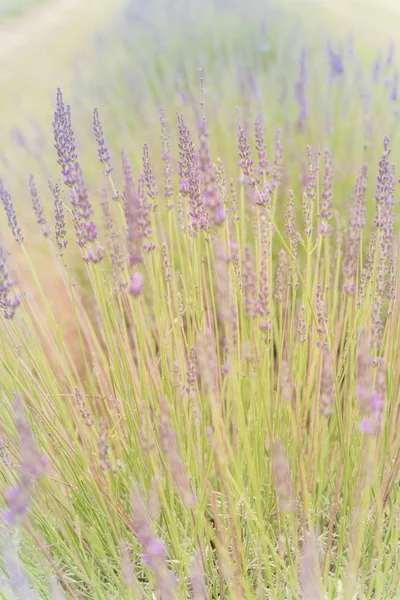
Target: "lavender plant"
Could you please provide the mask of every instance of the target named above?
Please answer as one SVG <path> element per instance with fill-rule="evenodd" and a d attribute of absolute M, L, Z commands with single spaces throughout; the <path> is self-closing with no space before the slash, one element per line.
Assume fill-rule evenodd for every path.
<path fill-rule="evenodd" d="M 54 120 L 55 171 L 46 196 L 30 178 L 30 192 L 37 236 L 44 236 L 46 256 L 68 299 L 62 310 L 72 316 L 76 341 L 72 348 L 42 286 L 43 271 L 31 258 L 33 241 L 22 233 L 11 194 L 1 182 L 0 193 L 16 250 L 33 276 L 35 294 L 9 273 L 10 255 L 0 250 L 0 332 L 2 529 L 13 545 L 3 548 L 4 593 L 29 598 L 233 598 L 344 598 L 396 598 L 400 576 L 398 553 L 400 444 L 399 435 L 399 259 L 397 180 L 388 137 L 372 138 L 382 157 L 377 161 L 357 147 L 350 159 L 339 142 L 321 151 L 310 125 L 313 114 L 307 53 L 302 52 L 292 108 L 274 122 L 250 101 L 224 147 L 208 107 L 201 73 L 200 108 L 178 105 L 174 118 L 163 108 L 160 113 L 160 130 L 140 141 L 133 164 L 130 151 L 121 151 L 121 166 L 108 146 L 107 124 L 94 109 L 92 153 L 98 167 L 95 187 L 78 157 L 79 132 L 59 89 Z M 338 48 L 327 44 L 327 81 L 342 97 L 347 64 Z"/>

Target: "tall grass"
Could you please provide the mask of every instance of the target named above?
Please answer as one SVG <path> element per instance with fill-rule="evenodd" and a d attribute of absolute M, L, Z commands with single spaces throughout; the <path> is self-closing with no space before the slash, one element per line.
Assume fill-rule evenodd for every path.
<path fill-rule="evenodd" d="M 137 99 L 136 114 L 147 115 L 134 140 L 114 132 L 110 119 L 94 110 L 91 152 L 97 163 L 77 151 L 73 115 L 59 90 L 54 114 L 54 162 L 59 164 L 47 189 L 33 177 L 29 182 L 36 232 L 19 225 L 19 214 L 4 180 L 0 193 L 10 228 L 0 254 L 0 306 L 4 598 L 399 598 L 399 293 L 397 182 L 390 145 L 397 140 L 397 99 L 394 97 L 394 64 L 386 58 L 371 74 L 348 49 L 328 45 L 324 60 L 309 58 L 300 48 L 295 59 L 272 41 L 268 60 L 249 55 L 252 77 L 239 69 L 235 54 L 181 79 L 187 87 L 173 91 L 169 68 L 159 71 L 153 91 Z M 4 247 L 14 243 L 18 276 Z M 109 152 L 108 120 L 113 149 L 121 141 L 128 150 Z M 166 108 L 155 112 L 161 93 Z M 54 277 L 52 300 L 47 282 Z"/>

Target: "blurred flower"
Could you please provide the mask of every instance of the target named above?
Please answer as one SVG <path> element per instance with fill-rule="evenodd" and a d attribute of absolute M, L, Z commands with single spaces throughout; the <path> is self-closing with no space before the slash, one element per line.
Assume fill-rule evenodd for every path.
<path fill-rule="evenodd" d="M 110 163 L 111 156 L 108 148 L 105 141 L 103 129 L 102 125 L 97 108 L 94 108 L 93 115 L 93 129 L 95 137 L 98 147 L 97 151 L 99 160 L 104 166 L 104 174 L 109 175 L 113 170 L 113 169 Z"/>
<path fill-rule="evenodd" d="M 130 283 L 128 289 L 130 295 L 134 297 L 137 297 L 141 295 L 143 291 L 143 277 L 142 273 L 138 272 L 135 272 L 135 273 L 131 275 Z"/>
<path fill-rule="evenodd" d="M 47 457 L 41 455 L 38 449 L 23 407 L 23 402 L 21 397 L 15 393 L 14 396 L 14 414 L 16 430 L 19 438 L 19 477 L 16 484 L 6 492 L 5 499 L 7 507 L 3 514 L 3 518 L 6 523 L 12 525 L 16 525 L 24 520 L 29 510 L 33 493 L 33 485 L 43 474 L 48 463 Z"/>
<path fill-rule="evenodd" d="M 16 215 L 10 194 L 4 187 L 3 181 L 0 178 L 0 197 L 8 220 L 8 224 L 12 232 L 17 243 L 21 244 L 24 238 L 23 237 L 22 232 L 18 225 Z"/>

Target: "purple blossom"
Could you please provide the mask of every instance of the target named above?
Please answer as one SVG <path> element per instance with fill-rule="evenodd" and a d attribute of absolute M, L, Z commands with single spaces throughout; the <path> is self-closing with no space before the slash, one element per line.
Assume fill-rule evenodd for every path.
<path fill-rule="evenodd" d="M 204 208 L 200 186 L 200 170 L 198 153 L 193 142 L 188 128 L 184 120 L 182 115 L 178 114 L 179 148 L 178 172 L 180 177 L 180 192 L 185 197 L 189 197 L 189 215 L 190 219 L 189 228 L 189 234 L 195 238 L 200 228 L 204 228 L 205 222 L 205 217 Z"/>
<path fill-rule="evenodd" d="M 72 187 L 74 183 L 74 167 L 77 157 L 75 142 L 75 135 L 72 128 L 71 119 L 70 106 L 64 104 L 63 96 L 59 87 L 57 90 L 56 109 L 54 113 L 53 129 L 54 137 L 54 146 L 57 152 L 58 158 L 57 162 L 61 167 L 62 174 L 64 178 L 65 183 L 68 187 Z"/>
<path fill-rule="evenodd" d="M 143 168 L 144 178 L 146 185 L 147 190 L 147 194 L 150 199 L 153 203 L 156 198 L 158 194 L 156 185 L 156 181 L 153 170 L 151 164 L 149 152 L 147 143 L 143 145 Z M 155 209 L 158 206 L 152 203 L 151 208 Z"/>
<path fill-rule="evenodd" d="M 128 289 L 130 295 L 134 297 L 137 297 L 141 295 L 143 291 L 144 284 L 143 283 L 143 277 L 142 273 L 138 271 L 131 275 L 131 277 Z"/>
<path fill-rule="evenodd" d="M 170 475 L 185 507 L 190 508 L 196 504 L 197 499 L 192 489 L 192 485 L 190 479 L 186 474 L 184 465 L 178 447 L 175 433 L 172 426 L 169 408 L 166 400 L 162 398 L 159 403 L 160 409 L 158 424 L 159 437 L 162 450 L 168 458 Z"/>
<path fill-rule="evenodd" d="M 30 192 L 33 209 L 36 217 L 37 222 L 41 227 L 41 232 L 44 237 L 48 237 L 50 234 L 50 228 L 46 220 L 42 203 L 38 192 L 35 183 L 34 176 L 30 174 L 29 182 Z"/>
<path fill-rule="evenodd" d="M 89 198 L 89 194 L 83 178 L 83 174 L 79 163 L 75 163 L 74 168 L 74 183 L 70 193 L 70 197 L 72 208 L 72 215 L 73 225 L 76 233 L 78 244 L 81 248 L 86 248 L 87 244 L 97 240 L 97 229 L 92 219 L 93 211 Z"/>
<path fill-rule="evenodd" d="M 0 308 L 3 312 L 5 319 L 12 319 L 15 314 L 15 310 L 20 304 L 20 299 L 13 291 L 15 284 L 8 266 L 7 261 L 8 255 L 4 247 L 0 243 Z"/>
<path fill-rule="evenodd" d="M 110 174 L 113 170 L 113 169 L 110 163 L 111 156 L 108 148 L 106 144 L 102 125 L 97 108 L 94 108 L 93 115 L 93 129 L 98 148 L 97 149 L 98 157 L 100 161 L 104 166 L 103 172 L 106 176 Z"/>
<path fill-rule="evenodd" d="M 78 388 L 75 388 L 74 397 L 79 411 L 81 416 L 85 423 L 88 427 L 92 427 L 94 424 L 94 419 L 87 407 L 86 403 L 81 393 Z"/>
<path fill-rule="evenodd" d="M 326 236 L 332 232 L 332 227 L 329 222 L 333 216 L 333 204 L 332 199 L 333 195 L 332 186 L 333 174 L 331 156 L 330 152 L 327 148 L 324 152 L 324 161 L 323 180 L 322 193 L 319 216 L 320 218 L 320 228 L 319 228 L 321 235 Z"/>
<path fill-rule="evenodd" d="M 172 183 L 171 150 L 170 133 L 167 121 L 165 115 L 164 109 L 161 106 L 160 111 L 161 139 L 162 147 L 162 158 L 164 165 L 163 169 L 164 181 L 164 195 L 166 202 L 165 208 L 170 209 L 174 207 L 171 201 L 174 195 Z"/>
<path fill-rule="evenodd" d="M 326 418 L 330 417 L 333 413 L 333 409 L 335 397 L 334 392 L 334 376 L 332 356 L 326 343 L 323 347 L 323 355 L 320 390 L 320 413 Z"/>
<path fill-rule="evenodd" d="M 108 433 L 106 423 L 102 417 L 100 420 L 100 429 L 98 443 L 98 454 L 99 466 L 102 471 L 106 471 L 111 467 L 111 463 L 108 457 L 109 446 L 108 441 Z"/>
<path fill-rule="evenodd" d="M 278 304 L 284 304 L 286 300 L 287 296 L 288 288 L 288 277 L 290 264 L 289 263 L 289 258 L 285 250 L 281 249 L 279 253 L 278 261 L 278 265 L 276 274 L 275 293 L 275 299 Z"/>
<path fill-rule="evenodd" d="M 386 391 L 386 366 L 383 359 L 377 360 L 377 371 L 375 385 L 373 387 L 372 371 L 372 362 L 368 355 L 368 342 L 365 331 L 360 336 L 359 347 L 356 393 L 360 412 L 362 417 L 359 423 L 359 428 L 363 433 L 376 435 L 380 433 L 382 425 L 382 417 L 384 410 Z"/>
<path fill-rule="evenodd" d="M 332 80 L 344 74 L 344 68 L 342 59 L 341 55 L 333 50 L 332 45 L 330 41 L 328 41 L 327 46 L 327 51 L 330 69 L 330 79 Z"/>
<path fill-rule="evenodd" d="M 299 78 L 295 85 L 294 92 L 295 99 L 299 107 L 299 112 L 296 126 L 298 131 L 303 131 L 305 122 L 308 114 L 308 104 L 305 96 L 306 78 L 305 55 L 305 51 L 306 50 L 302 49 L 300 61 L 300 69 Z"/>
<path fill-rule="evenodd" d="M 48 463 L 48 459 L 42 455 L 37 448 L 36 443 L 24 410 L 22 400 L 18 394 L 14 394 L 14 409 L 16 430 L 19 438 L 20 453 L 19 476 L 17 483 L 7 491 L 5 498 L 7 507 L 3 514 L 3 518 L 5 522 L 11 525 L 15 525 L 25 520 L 31 504 L 34 483 L 42 476 Z"/>
<path fill-rule="evenodd" d="M 272 186 L 274 190 L 278 189 L 280 187 L 283 174 L 283 134 L 282 129 L 279 128 L 276 132 L 275 138 L 274 153 L 274 161 L 272 169 Z"/>
<path fill-rule="evenodd" d="M 141 209 L 140 200 L 134 183 L 131 168 L 126 153 L 122 149 L 121 155 L 124 179 L 123 207 L 126 225 L 126 246 L 128 257 L 128 262 L 130 267 L 141 263 L 143 259 L 142 256 L 142 233 L 139 225 L 139 221 L 141 214 Z"/>
<path fill-rule="evenodd" d="M 200 168 L 200 179 L 202 187 L 203 205 L 210 212 L 213 223 L 217 226 L 223 225 L 225 219 L 225 215 L 221 201 L 221 197 L 217 183 L 216 177 L 209 153 L 208 139 L 208 135 L 205 122 L 203 122 L 200 128 L 199 166 Z"/>
<path fill-rule="evenodd" d="M 156 536 L 151 520 L 148 509 L 145 504 L 142 494 L 138 486 L 134 485 L 131 494 L 131 503 L 134 521 L 134 531 L 136 536 L 144 551 L 142 556 L 145 563 L 151 570 L 154 575 L 157 591 L 160 593 L 163 600 L 174 600 L 176 597 L 176 584 L 175 577 L 168 568 L 167 561 L 167 555 L 164 542 Z"/>
<path fill-rule="evenodd" d="M 279 510 L 286 513 L 292 512 L 294 508 L 294 503 L 292 493 L 292 487 L 289 466 L 285 457 L 281 444 L 275 439 L 272 449 L 272 466 L 275 488 L 279 501 Z"/>
<path fill-rule="evenodd" d="M 24 238 L 23 237 L 22 232 L 18 225 L 16 215 L 10 194 L 4 187 L 3 181 L 0 178 L 0 198 L 2 202 L 8 221 L 9 226 L 17 243 L 22 244 Z"/>
<path fill-rule="evenodd" d="M 258 159 L 258 171 L 260 176 L 268 176 L 270 171 L 269 161 L 267 160 L 266 149 L 266 145 L 264 140 L 263 125 L 262 117 L 258 115 L 255 120 L 255 145 L 257 153 Z"/>
<path fill-rule="evenodd" d="M 260 181 L 258 176 L 254 167 L 253 161 L 251 157 L 250 146 L 248 141 L 248 137 L 246 132 L 244 126 L 238 124 L 238 141 L 239 165 L 242 170 L 243 174 L 247 177 L 248 185 L 253 188 L 257 187 Z"/>
<path fill-rule="evenodd" d="M 255 318 L 257 315 L 257 292 L 256 277 L 253 253 L 250 248 L 246 246 L 242 263 L 242 289 L 245 311 L 248 318 Z"/>
<path fill-rule="evenodd" d="M 68 242 L 65 238 L 67 232 L 65 228 L 65 220 L 63 204 L 60 194 L 60 187 L 58 183 L 53 184 L 53 183 L 49 181 L 48 184 L 51 191 L 53 195 L 54 200 L 55 218 L 55 233 L 57 246 L 61 250 L 66 247 Z"/>
<path fill-rule="evenodd" d="M 359 260 L 359 251 L 362 229 L 365 224 L 365 196 L 367 185 L 367 167 L 363 166 L 359 172 L 352 204 L 350 208 L 349 224 L 347 234 L 347 238 L 345 259 L 343 268 L 343 272 L 345 280 L 344 285 L 344 290 L 347 294 L 351 295 L 355 293 L 355 282 Z"/>

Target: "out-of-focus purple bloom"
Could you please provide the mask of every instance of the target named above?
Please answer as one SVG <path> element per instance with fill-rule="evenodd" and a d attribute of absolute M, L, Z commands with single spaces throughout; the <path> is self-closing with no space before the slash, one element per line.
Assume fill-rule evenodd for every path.
<path fill-rule="evenodd" d="M 264 214 L 261 219 L 261 242 L 262 252 L 260 266 L 258 289 L 258 300 L 256 308 L 256 313 L 261 319 L 259 325 L 260 331 L 269 331 L 272 329 L 272 325 L 270 317 L 270 293 L 268 271 L 269 273 L 269 265 L 268 258 L 270 254 L 270 224 L 266 216 Z"/>
<path fill-rule="evenodd" d="M 150 252 L 155 249 L 155 243 L 151 240 L 152 232 L 152 226 L 150 214 L 152 209 L 158 205 L 148 203 L 148 191 L 146 194 L 146 182 L 144 174 L 142 172 L 139 176 L 137 183 L 137 203 L 139 211 L 137 224 L 138 228 L 138 234 L 141 238 L 143 250 Z"/>
<path fill-rule="evenodd" d="M 395 45 L 392 39 L 391 41 L 390 39 L 388 51 L 386 62 L 386 63 L 388 66 L 392 64 L 394 59 L 395 49 Z"/>
<path fill-rule="evenodd" d="M 264 140 L 263 123 L 261 115 L 258 115 L 255 120 L 255 143 L 258 159 L 258 171 L 260 176 L 268 176 L 270 171 L 269 161 L 267 160 L 266 149 L 266 145 Z"/>
<path fill-rule="evenodd" d="M 320 206 L 320 211 L 319 215 L 320 219 L 320 231 L 321 235 L 326 236 L 332 232 L 332 227 L 329 222 L 333 216 L 333 204 L 332 200 L 333 196 L 332 184 L 333 176 L 331 153 L 327 148 L 324 152 L 324 164 L 323 179 L 322 194 Z"/>
<path fill-rule="evenodd" d="M 104 170 L 103 171 L 105 175 L 109 175 L 113 170 L 113 169 L 110 163 L 111 155 L 105 141 L 105 139 L 102 125 L 97 108 L 94 108 L 93 115 L 93 129 L 98 148 L 97 149 L 98 157 L 100 161 L 104 166 Z"/>
<path fill-rule="evenodd" d="M 161 139 L 162 147 L 162 158 L 164 165 L 163 169 L 164 181 L 164 195 L 166 202 L 165 208 L 169 209 L 173 208 L 172 200 L 174 193 L 172 182 L 171 149 L 170 133 L 167 121 L 165 115 L 164 109 L 161 106 L 160 111 Z"/>
<path fill-rule="evenodd" d="M 359 428 L 363 433 L 376 435 L 380 433 L 382 425 L 382 417 L 384 410 L 386 391 L 386 367 L 383 359 L 378 359 L 377 363 L 377 372 L 375 386 L 372 385 L 372 372 L 371 374 L 372 362 L 368 355 L 368 343 L 365 332 L 362 332 L 359 339 L 359 348 L 356 391 L 357 399 L 362 418 L 359 424 Z"/>
<path fill-rule="evenodd" d="M 301 593 L 301 597 L 305 600 L 324 600 L 324 596 L 321 589 L 321 581 L 317 543 L 317 541 L 314 534 L 309 534 L 307 531 L 306 535 L 306 539 L 301 549 L 299 565 L 299 578 Z"/>
<path fill-rule="evenodd" d="M 372 71 L 372 81 L 373 83 L 377 83 L 378 81 L 381 68 L 381 54 L 379 53 L 376 58 L 373 64 Z"/>
<path fill-rule="evenodd" d="M 74 397 L 80 413 L 82 418 L 85 422 L 88 427 L 92 427 L 94 424 L 94 419 L 88 409 L 85 401 L 79 389 L 75 387 Z"/>
<path fill-rule="evenodd" d="M 175 486 L 185 507 L 189 508 L 195 506 L 197 499 L 193 492 L 191 482 L 186 474 L 184 465 L 178 447 L 175 433 L 172 426 L 168 404 L 163 397 L 159 402 L 160 410 L 158 425 L 159 436 L 161 448 L 168 458 L 169 464 L 169 471 Z"/>
<path fill-rule="evenodd" d="M 190 221 L 188 231 L 191 236 L 196 236 L 200 228 L 204 228 L 206 215 L 205 214 L 202 196 L 200 188 L 200 170 L 198 153 L 193 142 L 188 128 L 184 120 L 182 115 L 178 114 L 179 150 L 178 172 L 180 177 L 180 192 L 185 197 L 189 197 L 189 213 Z"/>
<path fill-rule="evenodd" d="M 286 216 L 285 220 L 286 230 L 287 235 L 290 241 L 291 249 L 295 262 L 292 266 L 293 280 L 297 288 L 299 285 L 299 281 L 298 272 L 296 266 L 299 267 L 299 256 L 298 251 L 299 235 L 296 230 L 295 217 L 295 198 L 293 190 L 289 190 L 288 195 Z"/>
<path fill-rule="evenodd" d="M 8 220 L 8 224 L 12 232 L 17 243 L 21 244 L 24 238 L 23 237 L 22 232 L 18 225 L 16 215 L 10 194 L 4 187 L 3 181 L 0 178 L 0 197 Z"/>
<path fill-rule="evenodd" d="M 305 307 L 303 304 L 300 308 L 298 315 L 297 321 L 297 325 L 296 329 L 297 339 L 298 343 L 303 344 L 306 342 L 306 312 Z"/>
<path fill-rule="evenodd" d="M 343 270 L 344 278 L 344 291 L 351 296 L 355 293 L 355 282 L 359 260 L 359 251 L 362 229 L 365 225 L 365 197 L 367 185 L 367 166 L 364 165 L 359 172 L 352 204 L 350 209 L 349 224 L 347 234 L 346 252 Z"/>
<path fill-rule="evenodd" d="M 343 61 L 341 55 L 333 50 L 332 45 L 330 41 L 328 41 L 327 46 L 327 51 L 330 69 L 330 79 L 333 80 L 338 77 L 342 75 L 344 71 Z"/>
<path fill-rule="evenodd" d="M 272 449 L 272 467 L 275 487 L 279 502 L 279 509 L 281 512 L 288 513 L 294 511 L 294 503 L 292 493 L 292 487 L 289 466 L 285 457 L 283 449 L 280 443 L 275 439 Z"/>
<path fill-rule="evenodd" d="M 141 212 L 140 201 L 133 179 L 132 172 L 126 153 L 122 149 L 121 155 L 124 179 L 123 207 L 126 224 L 126 246 L 128 257 L 129 267 L 139 264 L 143 261 L 142 254 L 142 233 L 139 225 L 140 213 Z"/>
<path fill-rule="evenodd" d="M 333 413 L 333 409 L 335 397 L 334 390 L 334 376 L 332 355 L 326 343 L 323 347 L 323 356 L 320 391 L 320 413 L 326 418 L 330 417 Z"/>
<path fill-rule="evenodd" d="M 30 192 L 33 209 L 38 223 L 41 227 L 41 232 L 44 237 L 48 237 L 50 234 L 50 228 L 46 220 L 42 203 L 38 192 L 35 183 L 34 176 L 30 174 L 29 182 Z"/>
<path fill-rule="evenodd" d="M 297 82 L 295 83 L 294 92 L 295 99 L 300 108 L 296 126 L 298 131 L 302 131 L 308 114 L 308 106 L 305 94 L 306 80 L 305 52 L 303 47 L 301 54 L 300 61 L 300 69 L 299 78 Z"/>
<path fill-rule="evenodd" d="M 147 144 L 144 144 L 143 149 L 143 169 L 145 184 L 146 182 L 147 194 L 152 202 L 151 208 L 154 209 L 158 207 L 154 202 L 158 194 L 155 176 L 151 164 L 148 146 Z"/>
<path fill-rule="evenodd" d="M 398 80 L 399 78 L 398 73 L 395 73 L 394 77 L 393 78 L 391 91 L 390 95 L 390 99 L 392 102 L 396 102 L 398 97 Z"/>
<path fill-rule="evenodd" d="M 326 306 L 324 298 L 324 294 L 322 286 L 319 283 L 316 287 L 315 308 L 317 323 L 317 331 L 320 337 L 320 341 L 316 344 L 320 347 L 324 347 L 324 342 L 326 335 L 326 329 L 328 321 L 327 317 Z"/>
<path fill-rule="evenodd" d="M 193 600 L 208 600 L 208 595 L 204 570 L 202 552 L 200 548 L 201 547 L 197 547 L 192 558 L 190 566 L 190 585 L 191 593 Z"/>
<path fill-rule="evenodd" d="M 250 247 L 246 246 L 242 263 L 242 289 L 245 311 L 248 318 L 255 318 L 257 315 L 257 296 L 256 275 L 255 271 L 254 258 Z"/>
<path fill-rule="evenodd" d="M 98 240 L 97 240 L 95 244 L 95 251 L 93 251 L 92 247 L 88 246 L 86 249 L 86 252 L 84 256 L 83 255 L 83 260 L 88 263 L 91 263 L 96 264 L 102 261 L 102 260 L 104 256 L 104 249 L 103 247 Z"/>
<path fill-rule="evenodd" d="M 70 106 L 64 104 L 63 96 L 59 87 L 57 91 L 56 109 L 54 115 L 53 127 L 54 139 L 54 146 L 57 152 L 58 158 L 58 163 L 61 167 L 62 173 L 65 183 L 68 187 L 72 187 L 74 183 L 74 167 L 77 157 L 75 142 L 75 135 L 72 128 Z"/>
<path fill-rule="evenodd" d="M 274 153 L 274 163 L 272 169 L 272 186 L 275 191 L 280 187 L 283 174 L 283 134 L 282 129 L 279 128 L 276 132 L 275 138 Z"/>
<path fill-rule="evenodd" d="M 289 258 L 285 250 L 281 249 L 279 253 L 278 261 L 278 265 L 276 274 L 275 295 L 276 302 L 279 304 L 284 304 L 286 300 L 287 296 L 289 280 L 289 269 L 290 265 Z"/>
<path fill-rule="evenodd" d="M 365 263 L 361 272 L 358 296 L 358 306 L 361 306 L 364 299 L 366 295 L 368 283 L 371 281 L 375 259 L 376 251 L 377 240 L 377 236 L 376 231 L 373 231 L 366 255 Z"/>
<path fill-rule="evenodd" d="M 200 179 L 202 187 L 202 194 L 204 207 L 209 211 L 213 224 L 219 226 L 223 224 L 225 220 L 225 213 L 221 201 L 221 197 L 217 183 L 215 172 L 210 158 L 208 142 L 208 134 L 205 121 L 200 124 L 199 168 L 200 166 Z M 206 230 L 205 226 L 202 228 Z"/>
<path fill-rule="evenodd" d="M 8 490 L 5 497 L 7 507 L 3 514 L 3 518 L 6 523 L 13 525 L 20 523 L 24 520 L 29 510 L 31 502 L 34 482 L 38 480 L 43 474 L 48 463 L 47 457 L 42 456 L 37 448 L 34 437 L 24 411 L 21 397 L 14 393 L 14 402 L 15 424 L 19 439 L 20 453 L 19 478 L 15 486 Z"/>
<path fill-rule="evenodd" d="M 8 255 L 4 247 L 0 243 L 0 308 L 3 312 L 6 319 L 12 319 L 15 313 L 16 308 L 19 306 L 20 302 L 19 296 L 12 292 L 15 285 L 15 283 L 11 275 L 7 262 Z"/>
<path fill-rule="evenodd" d="M 67 232 L 65 228 L 65 220 L 63 204 L 60 193 L 60 187 L 58 183 L 53 184 L 50 180 L 48 183 L 54 199 L 55 217 L 55 233 L 57 246 L 61 250 L 66 247 L 68 242 L 65 238 Z"/>
<path fill-rule="evenodd" d="M 165 600 L 175 600 L 176 596 L 176 584 L 175 577 L 168 568 L 167 561 L 167 555 L 164 542 L 156 536 L 151 520 L 148 509 L 145 504 L 142 494 L 138 486 L 135 485 L 132 490 L 131 497 L 131 504 L 134 521 L 134 531 L 136 536 L 144 551 L 142 556 L 145 563 L 151 570 L 154 575 L 157 590 Z"/>
<path fill-rule="evenodd" d="M 130 282 L 128 288 L 129 294 L 134 297 L 137 297 L 141 295 L 143 291 L 144 286 L 143 281 L 143 276 L 141 272 L 138 271 L 131 275 L 131 277 Z"/>
<path fill-rule="evenodd" d="M 75 163 L 74 168 L 74 183 L 70 193 L 70 197 L 72 208 L 72 219 L 77 238 L 78 244 L 81 248 L 86 248 L 87 244 L 97 240 L 97 229 L 92 219 L 93 211 L 89 198 L 89 194 L 83 178 L 83 174 L 79 163 Z"/>
<path fill-rule="evenodd" d="M 109 446 L 108 441 L 108 433 L 106 423 L 102 417 L 100 420 L 100 430 L 98 442 L 98 452 L 99 466 L 102 471 L 106 471 L 111 467 L 111 463 L 108 457 Z"/>
<path fill-rule="evenodd" d="M 240 123 L 238 126 L 238 151 L 240 160 L 239 163 L 241 169 L 243 173 L 247 178 L 248 185 L 253 188 L 257 187 L 260 181 L 258 176 L 254 167 L 253 161 L 251 157 L 250 146 L 248 141 L 248 137 L 244 127 Z"/>

